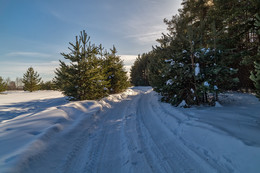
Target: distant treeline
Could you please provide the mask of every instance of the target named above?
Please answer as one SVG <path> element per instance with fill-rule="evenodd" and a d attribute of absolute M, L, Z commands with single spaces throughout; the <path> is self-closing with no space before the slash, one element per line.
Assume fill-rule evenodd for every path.
<path fill-rule="evenodd" d="M 12 81 L 9 77 L 5 79 L 4 80 L 1 76 L 0 78 L 0 92 L 7 90 L 25 90 L 24 85 L 23 78 L 21 78 L 17 77 L 15 81 Z M 55 90 L 58 88 L 54 85 L 56 84 L 52 81 L 48 81 L 44 82 L 45 81 L 40 81 L 37 85 L 37 90 Z"/>
<path fill-rule="evenodd" d="M 214 105 L 218 98 L 218 93 L 228 90 L 255 90 L 259 98 L 260 96 L 260 46 L 260 35 L 259 31 L 260 25 L 260 0 L 250 0 L 244 1 L 232 0 L 228 1 L 222 0 L 183 0 L 181 9 L 179 9 L 179 13 L 170 19 L 164 19 L 169 33 L 163 35 L 157 40 L 160 45 L 153 47 L 152 51 L 145 53 L 138 57 L 131 69 L 131 82 L 135 85 L 151 85 L 156 91 L 162 95 L 162 100 L 177 106 L 181 103 L 186 106 L 204 104 L 204 103 Z"/>

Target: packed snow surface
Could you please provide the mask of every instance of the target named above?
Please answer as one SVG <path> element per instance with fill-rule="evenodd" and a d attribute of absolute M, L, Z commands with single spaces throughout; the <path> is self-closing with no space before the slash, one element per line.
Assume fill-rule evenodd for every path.
<path fill-rule="evenodd" d="M 194 172 L 204 173 L 227 172 L 256 173 L 260 171 L 260 103 L 253 95 L 238 93 L 227 93 L 220 95 L 219 107 L 194 107 L 189 109 L 172 107 L 171 105 L 157 101 L 161 98 L 149 87 L 136 87 L 129 89 L 124 93 L 112 95 L 98 101 L 81 101 L 69 102 L 58 91 L 41 91 L 33 93 L 21 92 L 10 92 L 0 95 L 0 172 L 38 173 L 105 172 Z"/>

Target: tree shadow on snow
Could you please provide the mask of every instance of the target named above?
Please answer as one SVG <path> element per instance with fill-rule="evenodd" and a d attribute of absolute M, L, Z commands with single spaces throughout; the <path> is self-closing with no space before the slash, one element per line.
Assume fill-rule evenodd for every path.
<path fill-rule="evenodd" d="M 64 104 L 68 102 L 65 97 L 61 98 L 55 98 L 49 99 L 35 100 L 27 102 L 20 102 L 7 105 L 0 105 L 0 122 L 4 121 L 5 120 L 13 119 L 14 118 L 22 115 L 26 115 L 28 116 L 45 110 L 52 107 L 56 107 Z"/>

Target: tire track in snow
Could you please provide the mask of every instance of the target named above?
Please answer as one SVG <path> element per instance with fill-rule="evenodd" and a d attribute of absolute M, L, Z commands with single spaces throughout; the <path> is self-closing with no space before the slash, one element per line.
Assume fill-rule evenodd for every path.
<path fill-rule="evenodd" d="M 200 146 L 195 145 L 192 141 L 188 141 L 183 138 L 180 133 L 180 132 L 183 127 L 181 126 L 192 126 L 196 128 L 200 128 L 211 131 L 212 132 L 223 135 L 227 134 L 223 132 L 216 129 L 210 128 L 209 128 L 199 121 L 194 117 L 188 117 L 184 114 L 180 112 L 185 118 L 182 120 L 176 116 L 172 113 L 171 113 L 161 105 L 164 104 L 156 101 L 153 101 L 151 108 L 158 115 L 157 117 L 160 121 L 168 130 L 172 132 L 173 136 L 187 148 L 186 150 L 190 150 L 203 160 L 209 165 L 216 170 L 220 172 L 234 172 L 232 165 L 228 165 L 225 163 L 221 163 L 220 160 L 209 155 L 210 151 L 207 151 L 204 147 L 204 149 L 200 148 Z M 176 119 L 178 124 L 178 127 L 173 128 L 167 121 L 167 119 L 163 118 L 160 114 L 160 112 L 163 112 L 166 116 L 170 116 L 170 118 Z M 196 121 L 196 124 L 191 123 L 191 120 Z"/>
<path fill-rule="evenodd" d="M 142 141 L 143 148 L 147 149 L 145 153 L 149 162 L 152 167 L 154 172 L 208 172 L 209 170 L 214 172 L 213 168 L 208 166 L 203 160 L 199 159 L 197 155 L 192 152 L 188 151 L 186 147 L 178 142 L 178 139 L 174 138 L 172 132 L 168 129 L 156 117 L 160 115 L 155 114 L 153 110 L 153 106 L 151 103 L 152 96 L 149 92 L 148 94 L 144 94 L 141 98 L 137 108 L 137 113 L 138 119 L 137 121 L 139 125 L 140 141 Z"/>
<path fill-rule="evenodd" d="M 104 137 L 107 139 L 102 144 L 101 152 L 98 159 L 97 171 L 95 172 L 107 172 L 108 169 L 109 171 L 110 172 L 127 172 L 128 170 L 123 166 L 125 163 L 125 158 L 129 157 L 128 156 L 128 153 L 126 149 L 126 141 L 125 136 L 123 132 L 125 124 L 125 118 L 127 114 L 127 110 L 128 106 L 134 97 L 130 97 L 130 98 L 122 101 L 122 102 L 115 104 L 113 108 L 106 111 L 103 116 L 108 118 L 107 119 L 104 123 L 103 131 L 105 132 Z"/>
<path fill-rule="evenodd" d="M 213 160 L 207 161 L 205 155 L 200 151 L 196 151 L 196 147 L 187 142 L 169 126 L 169 123 L 165 123 L 163 116 L 167 115 L 171 116 L 172 114 L 163 109 L 156 99 L 153 92 L 146 92 L 147 90 L 142 91 L 137 89 L 140 94 L 136 96 L 129 96 L 120 102 L 111 104 L 112 108 L 105 108 L 103 111 L 83 113 L 82 118 L 70 128 L 65 130 L 50 143 L 46 151 L 36 160 L 31 162 L 31 171 L 24 170 L 24 172 L 80 172 L 160 172 L 229 172 L 224 168 Z M 175 117 L 176 124 L 182 124 L 182 119 Z M 74 114 L 80 112 L 71 112 L 67 114 Z M 47 168 L 44 170 L 38 170 L 43 167 Z"/>
<path fill-rule="evenodd" d="M 95 137 L 99 135 L 98 133 L 94 131 L 98 125 L 99 122 L 94 118 L 101 112 L 97 112 L 97 114 L 95 114 L 91 115 L 91 118 L 87 118 L 79 125 L 76 127 L 85 128 L 83 129 L 76 128 L 75 130 L 71 131 L 70 130 L 70 135 L 69 135 L 65 138 L 69 138 L 71 135 L 79 133 L 76 138 L 72 141 L 72 147 L 70 148 L 70 152 L 67 154 L 66 159 L 63 166 L 62 172 L 72 172 L 76 171 L 79 172 L 83 172 L 84 165 L 85 164 L 81 161 L 84 160 L 86 156 L 89 156 L 85 150 L 91 147 L 87 147 L 92 145 L 91 142 L 95 142 L 95 140 L 90 140 Z"/>
<path fill-rule="evenodd" d="M 127 172 L 133 172 L 133 173 L 142 171 L 143 172 L 152 172 L 151 167 L 150 167 L 144 154 L 144 151 L 141 144 L 140 140 L 138 140 L 137 124 L 137 120 L 136 107 L 137 106 L 140 99 L 141 95 L 139 95 L 133 99 L 128 106 L 127 115 L 126 113 L 125 120 L 125 124 L 123 133 L 125 141 L 125 145 L 127 148 L 127 157 L 125 157 L 124 167 L 126 167 Z"/>

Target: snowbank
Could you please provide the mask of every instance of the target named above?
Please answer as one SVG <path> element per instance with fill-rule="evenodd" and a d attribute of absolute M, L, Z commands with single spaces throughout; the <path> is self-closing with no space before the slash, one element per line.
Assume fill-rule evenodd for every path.
<path fill-rule="evenodd" d="M 56 135 L 79 125 L 86 117 L 94 115 L 97 112 L 107 108 L 111 108 L 113 103 L 126 99 L 130 95 L 138 94 L 130 88 L 123 93 L 111 95 L 99 101 L 82 101 L 68 102 L 67 98 L 63 96 L 61 92 L 55 91 L 40 91 L 29 93 L 31 92 L 17 91 L 7 92 L 3 95 L 0 96 L 0 168 L 2 171 L 6 171 L 18 164 L 17 169 L 28 166 L 31 156 L 42 152 Z"/>

